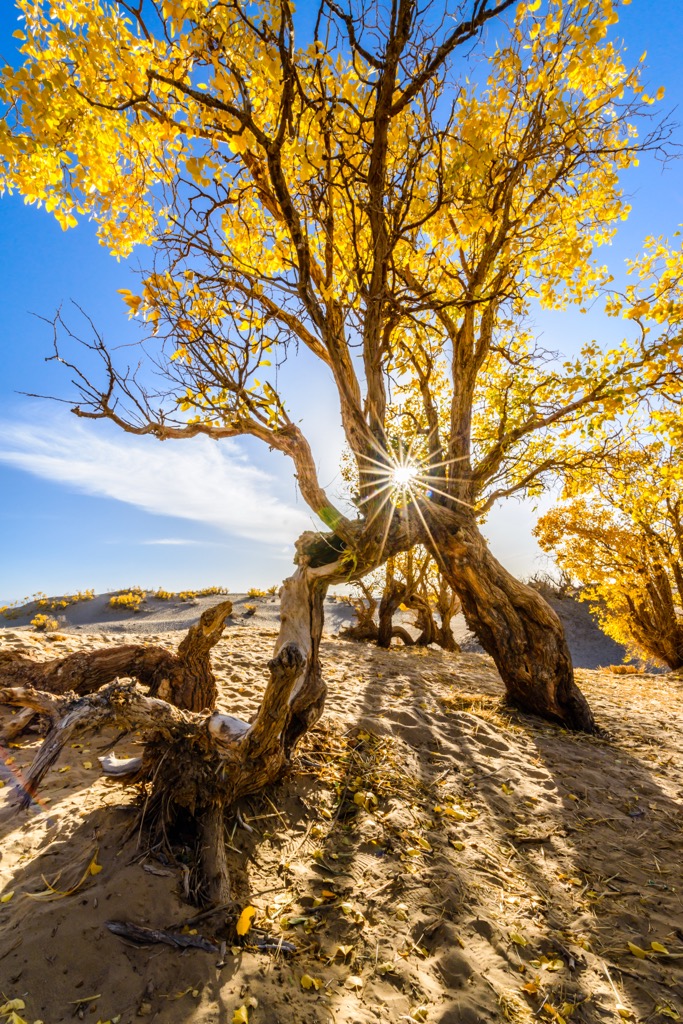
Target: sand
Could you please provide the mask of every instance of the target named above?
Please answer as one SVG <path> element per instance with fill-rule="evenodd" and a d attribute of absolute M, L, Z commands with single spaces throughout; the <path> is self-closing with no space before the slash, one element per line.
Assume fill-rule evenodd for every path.
<path fill-rule="evenodd" d="M 72 1021 L 230 1022 L 247 1018 L 250 1024 L 397 1024 L 405 1020 L 442 1024 L 683 1019 L 682 737 L 683 683 L 667 675 L 627 675 L 581 669 L 577 676 L 608 738 L 576 736 L 501 706 L 502 685 L 491 660 L 483 654 L 394 648 L 388 652 L 328 636 L 321 648 L 330 693 L 325 717 L 300 748 L 289 772 L 276 788 L 240 806 L 246 830 L 233 820 L 228 832 L 237 906 L 202 920 L 182 896 L 189 863 L 156 860 L 137 833 L 123 841 L 136 812 L 136 790 L 101 775 L 97 756 L 117 737 L 98 734 L 67 750 L 45 779 L 38 808 L 17 812 L 14 788 L 41 741 L 35 733 L 5 755 L 0 793 L 0 994 L 23 1001 L 22 1019 L 50 1024 Z M 214 656 L 222 709 L 245 717 L 257 707 L 276 634 L 278 605 L 260 600 L 255 614 L 227 631 Z M 0 631 L 0 650 L 24 648 L 40 658 L 121 641 L 120 632 L 141 632 L 148 641 L 176 647 L 179 609 L 167 608 L 168 620 L 131 616 L 62 628 L 61 639 L 29 632 L 19 621 Z M 183 928 L 226 948 L 224 954 L 127 943 L 106 929 L 110 919 L 156 928 Z M 236 943 L 232 926 L 245 906 L 257 908 L 253 930 Z M 267 937 L 294 944 L 294 954 L 256 952 L 252 939 Z M 125 736 L 116 744 L 117 755 L 136 753 L 137 737 Z M 336 633 L 345 614 L 330 607 L 329 625 Z M 0 708 L 0 728 L 11 712 Z M 45 883 L 68 893 L 57 897 Z M 196 619 L 202 603 L 187 610 Z"/>

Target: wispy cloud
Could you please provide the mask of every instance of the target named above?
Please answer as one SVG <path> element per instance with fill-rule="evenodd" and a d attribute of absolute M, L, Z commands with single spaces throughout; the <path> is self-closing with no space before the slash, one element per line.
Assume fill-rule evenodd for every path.
<path fill-rule="evenodd" d="M 128 435 L 108 436 L 101 425 L 84 424 L 70 418 L 56 416 L 39 424 L 0 422 L 0 461 L 38 476 L 61 483 L 84 493 L 111 498 L 139 507 L 151 513 L 178 517 L 218 528 L 228 534 L 276 545 L 289 544 L 303 530 L 311 527 L 311 515 L 288 504 L 276 495 L 277 479 L 249 463 L 239 443 L 235 441 L 216 442 L 200 437 L 186 441 L 161 443 L 151 438 L 140 438 Z M 182 542 L 170 537 L 155 543 L 175 544 Z"/>
<path fill-rule="evenodd" d="M 202 541 L 194 539 L 178 538 L 162 538 L 158 539 L 149 539 L 139 542 L 143 545 L 148 546 L 203 546 L 211 542 Z"/>

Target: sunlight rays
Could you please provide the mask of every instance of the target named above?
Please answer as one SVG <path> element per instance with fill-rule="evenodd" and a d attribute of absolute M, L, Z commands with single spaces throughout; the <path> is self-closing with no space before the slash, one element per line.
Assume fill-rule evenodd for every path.
<path fill-rule="evenodd" d="M 379 555 L 383 555 L 394 513 L 414 509 L 426 534 L 437 552 L 437 546 L 422 509 L 421 505 L 434 499 L 443 504 L 447 502 L 471 508 L 471 504 L 449 492 L 448 485 L 458 479 L 452 474 L 456 464 L 461 463 L 466 457 L 432 461 L 433 456 L 429 453 L 422 455 L 415 452 L 417 437 L 412 437 L 407 449 L 399 439 L 398 451 L 387 441 L 385 448 L 373 438 L 375 454 L 355 453 L 359 464 L 365 465 L 361 473 L 359 506 L 369 513 L 365 526 L 369 527 L 385 513 Z"/>

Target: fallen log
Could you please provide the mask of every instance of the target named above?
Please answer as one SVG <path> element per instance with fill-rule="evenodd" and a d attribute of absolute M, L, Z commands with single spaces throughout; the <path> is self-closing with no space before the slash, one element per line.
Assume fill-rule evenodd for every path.
<path fill-rule="evenodd" d="M 79 652 L 41 663 L 17 653 L 7 652 L 0 653 L 0 687 L 27 687 L 59 695 L 70 692 L 83 695 L 93 692 L 119 678 L 134 678 L 149 689 L 150 696 L 158 696 L 177 707 L 197 712 L 215 707 L 217 695 L 216 681 L 210 664 L 210 653 L 223 634 L 225 623 L 232 610 L 232 602 L 224 601 L 205 611 L 184 637 L 175 654 L 155 645 L 128 644 L 109 647 L 89 652 Z"/>

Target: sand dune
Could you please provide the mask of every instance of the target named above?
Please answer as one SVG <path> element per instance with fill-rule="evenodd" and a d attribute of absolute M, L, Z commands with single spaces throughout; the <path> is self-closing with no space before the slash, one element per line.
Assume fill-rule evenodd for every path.
<path fill-rule="evenodd" d="M 137 613 L 109 606 L 110 594 L 96 595 L 93 599 L 48 612 L 58 623 L 59 631 L 69 634 L 80 631 L 114 637 L 120 634 L 144 636 L 149 639 L 162 632 L 188 629 L 199 617 L 202 611 L 218 600 L 217 596 L 201 597 L 189 600 L 160 600 L 149 592 Z M 602 632 L 586 604 L 568 597 L 564 599 L 550 598 L 550 602 L 563 621 L 574 665 L 578 668 L 596 668 L 621 663 L 626 656 L 626 650 Z M 275 596 L 255 598 L 239 593 L 227 595 L 233 602 L 233 615 L 227 624 L 227 630 L 247 628 L 252 625 L 267 625 L 277 629 L 279 621 L 279 599 Z M 347 602 L 329 597 L 325 603 L 325 631 L 330 635 L 335 635 L 354 620 L 353 610 Z M 36 602 L 31 602 L 12 611 L 12 619 L 0 619 L 0 627 L 23 632 L 37 612 L 44 611 Z M 461 614 L 453 620 L 454 634 L 464 651 L 483 653 L 475 638 L 470 633 Z M 415 615 L 399 612 L 395 621 L 409 628 Z M 254 615 L 249 614 L 249 608 L 255 608 Z"/>

